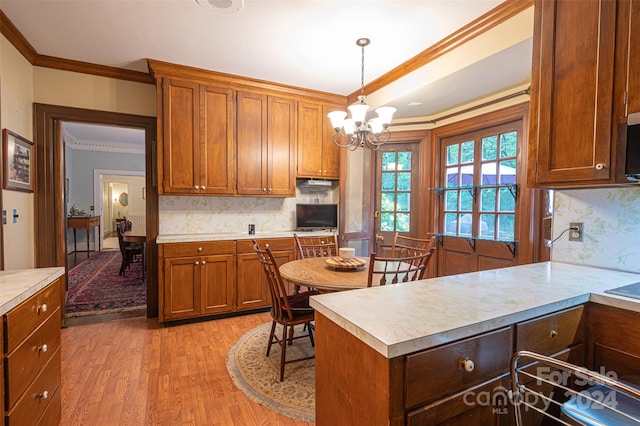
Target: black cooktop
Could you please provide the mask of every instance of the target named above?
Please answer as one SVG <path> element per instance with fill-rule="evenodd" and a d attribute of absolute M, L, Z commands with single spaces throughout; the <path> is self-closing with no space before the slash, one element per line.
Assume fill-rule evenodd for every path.
<path fill-rule="evenodd" d="M 609 293 L 628 297 L 640 299 L 640 282 L 616 288 L 610 290 L 606 290 L 605 293 Z"/>

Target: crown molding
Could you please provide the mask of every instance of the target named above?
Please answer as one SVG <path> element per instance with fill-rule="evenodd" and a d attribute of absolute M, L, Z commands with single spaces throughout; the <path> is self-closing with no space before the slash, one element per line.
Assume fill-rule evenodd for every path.
<path fill-rule="evenodd" d="M 135 144 L 112 141 L 79 141 L 71 135 L 64 131 L 64 142 L 67 147 L 73 150 L 88 151 L 118 153 L 137 154 L 144 155 L 145 153 L 145 148 L 144 144 Z"/>
<path fill-rule="evenodd" d="M 0 12 L 0 32 L 18 51 L 26 60 L 34 66 L 56 69 L 130 81 L 155 85 L 155 81 L 150 74 L 137 71 L 128 70 L 119 68 L 94 64 L 39 54 L 36 50 L 21 33 L 5 14 L 1 9 Z"/>

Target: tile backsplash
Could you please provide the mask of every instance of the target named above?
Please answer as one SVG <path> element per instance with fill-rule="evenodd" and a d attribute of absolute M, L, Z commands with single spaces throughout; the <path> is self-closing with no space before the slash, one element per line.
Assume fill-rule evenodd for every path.
<path fill-rule="evenodd" d="M 640 273 L 640 186 L 629 186 L 618 188 L 604 188 L 555 191 L 553 222 L 553 237 L 557 238 L 564 229 L 568 228 L 570 222 L 584 222 L 584 242 L 570 242 L 566 233 L 553 244 L 551 258 L 555 261 L 596 266 L 624 271 Z"/>
<path fill-rule="evenodd" d="M 334 203 L 333 199 L 334 195 L 332 191 L 317 193 L 304 193 L 298 190 L 296 198 L 238 197 L 159 196 L 159 235 L 188 234 L 231 233 L 246 233 L 249 224 L 255 224 L 257 233 L 269 232 L 292 231 L 295 227 L 295 203 Z"/>

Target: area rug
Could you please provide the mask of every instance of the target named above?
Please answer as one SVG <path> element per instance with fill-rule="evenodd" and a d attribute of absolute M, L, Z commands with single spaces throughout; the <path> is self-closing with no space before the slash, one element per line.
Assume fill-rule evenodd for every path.
<path fill-rule="evenodd" d="M 269 358 L 265 356 L 271 324 L 270 322 L 252 329 L 240 338 L 230 351 L 227 363 L 227 369 L 235 385 L 241 390 L 252 400 L 278 413 L 295 419 L 313 423 L 315 419 L 315 359 L 292 363 L 285 365 L 285 374 L 283 383 L 279 381 L 280 347 L 276 345 L 272 346 Z M 300 358 L 314 354 L 314 350 L 308 338 L 301 338 L 293 341 L 293 345 L 287 346 L 287 359 Z M 297 327 L 295 336 L 308 333 Z M 278 325 L 275 332 L 281 334 L 283 329 Z"/>
<path fill-rule="evenodd" d="M 117 251 L 102 251 L 94 254 L 71 270 L 68 275 L 69 281 L 68 298 L 66 309 L 68 316 L 77 316 L 120 312 L 139 309 L 146 306 L 146 285 L 142 278 L 142 262 L 133 263 L 126 272 L 124 277 L 119 275 L 121 263 L 121 253 Z"/>

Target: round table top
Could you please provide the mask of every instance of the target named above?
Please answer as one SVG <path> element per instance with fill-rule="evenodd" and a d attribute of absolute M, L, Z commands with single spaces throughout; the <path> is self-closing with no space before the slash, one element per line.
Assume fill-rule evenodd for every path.
<path fill-rule="evenodd" d="M 338 270 L 328 265 L 326 256 L 317 258 L 311 258 L 301 259 L 285 263 L 279 267 L 282 278 L 299 285 L 326 291 L 339 291 L 366 288 L 368 279 L 368 258 L 358 258 L 367 261 L 363 267 L 358 269 Z"/>

